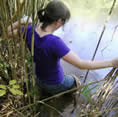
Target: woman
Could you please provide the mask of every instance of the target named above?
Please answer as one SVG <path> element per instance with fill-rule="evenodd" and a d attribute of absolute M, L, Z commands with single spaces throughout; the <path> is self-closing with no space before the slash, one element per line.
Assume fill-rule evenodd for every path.
<path fill-rule="evenodd" d="M 48 93 L 53 94 L 59 93 L 60 92 L 65 91 L 74 87 L 75 83 L 74 77 L 70 75 L 64 75 L 62 67 L 60 65 L 60 59 L 62 59 L 80 69 L 89 69 L 89 70 L 106 68 L 111 67 L 118 67 L 118 58 L 112 60 L 106 61 L 88 61 L 80 59 L 77 55 L 68 48 L 60 38 L 52 34 L 55 31 L 62 26 L 69 20 L 70 16 L 70 12 L 68 8 L 61 2 L 57 0 L 51 2 L 43 9 L 38 12 L 38 17 L 41 24 L 40 25 L 35 27 L 34 30 L 34 60 L 36 75 L 36 79 L 39 86 L 42 89 Z M 27 29 L 25 30 L 23 26 L 22 31 L 25 31 L 26 37 L 26 42 L 28 46 L 28 48 L 31 50 L 32 27 L 32 26 L 33 25 L 28 25 Z M 18 22 L 17 22 L 13 24 L 14 32 L 14 36 L 17 36 L 18 32 Z M 9 36 L 13 36 L 11 32 L 11 27 L 8 28 Z M 21 20 L 21 24 L 25 24 L 27 22 L 22 19 Z M 31 20 L 29 20 L 29 23 L 31 23 Z"/>

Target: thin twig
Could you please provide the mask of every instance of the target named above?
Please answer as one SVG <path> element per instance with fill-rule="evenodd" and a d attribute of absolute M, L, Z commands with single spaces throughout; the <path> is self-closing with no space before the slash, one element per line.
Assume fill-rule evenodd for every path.
<path fill-rule="evenodd" d="M 51 108 L 51 109 L 56 111 L 59 115 L 63 116 L 61 112 L 55 108 L 50 105 L 47 104 L 41 101 L 39 101 L 39 103 L 44 105 L 49 108 Z"/>
<path fill-rule="evenodd" d="M 13 110 L 23 117 L 27 117 L 25 115 L 16 109 L 12 107 Z"/>

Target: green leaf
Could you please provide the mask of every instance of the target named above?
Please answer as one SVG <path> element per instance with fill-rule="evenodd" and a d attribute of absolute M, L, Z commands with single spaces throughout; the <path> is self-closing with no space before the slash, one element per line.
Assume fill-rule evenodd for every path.
<path fill-rule="evenodd" d="M 13 88 L 16 89 L 20 88 L 20 86 L 18 85 L 13 85 Z"/>
<path fill-rule="evenodd" d="M 3 68 L 4 66 L 1 62 L 0 64 L 0 68 Z"/>
<path fill-rule="evenodd" d="M 26 59 L 28 63 L 31 63 L 32 61 L 32 57 L 26 56 Z"/>
<path fill-rule="evenodd" d="M 100 85 L 96 85 L 90 89 L 86 90 L 85 93 L 86 94 L 90 94 L 92 90 L 98 87 Z"/>
<path fill-rule="evenodd" d="M 4 39 L 0 38 L 0 42 Z"/>
<path fill-rule="evenodd" d="M 23 95 L 23 93 L 19 90 L 11 88 L 9 88 L 10 92 L 14 95 Z"/>
<path fill-rule="evenodd" d="M 16 95 L 17 94 L 15 89 L 11 88 L 9 88 L 10 92 L 14 95 Z"/>
<path fill-rule="evenodd" d="M 16 90 L 17 94 L 18 95 L 22 96 L 23 94 L 20 90 Z"/>
<path fill-rule="evenodd" d="M 91 104 L 92 102 L 91 98 L 87 95 L 84 95 L 85 99 Z"/>
<path fill-rule="evenodd" d="M 82 93 L 82 94 L 86 94 L 85 93 L 88 88 L 88 85 L 87 85 L 83 88 Z"/>
<path fill-rule="evenodd" d="M 0 90 L 0 97 L 4 96 L 6 94 L 6 90 Z"/>
<path fill-rule="evenodd" d="M 13 85 L 16 84 L 16 80 L 11 80 L 10 82 L 9 80 L 9 85 Z"/>
<path fill-rule="evenodd" d="M 6 90 L 6 86 L 4 85 L 0 85 L 0 89 L 2 89 Z"/>

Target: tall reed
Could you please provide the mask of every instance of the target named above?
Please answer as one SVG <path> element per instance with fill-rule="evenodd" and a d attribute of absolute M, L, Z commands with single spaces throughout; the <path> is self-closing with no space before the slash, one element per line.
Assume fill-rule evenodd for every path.
<path fill-rule="evenodd" d="M 8 36 L 7 29 L 11 24 L 12 30 L 12 34 L 13 32 L 13 28 L 12 24 L 17 21 L 19 21 L 19 30 L 21 30 L 22 24 L 21 26 L 20 20 L 23 16 L 27 15 L 33 18 L 32 23 L 33 27 L 38 24 L 37 15 L 37 11 L 43 7 L 47 4 L 49 0 L 0 0 L 0 25 L 2 33 L 2 35 L 0 38 L 0 62 L 3 66 L 4 69 L 0 70 L 0 76 L 5 82 L 2 82 L 6 84 L 6 82 L 6 80 L 8 85 L 8 81 L 12 80 L 16 80 L 21 86 L 24 93 L 22 100 L 25 100 L 21 102 L 23 106 L 24 105 L 33 103 L 31 102 L 32 95 L 31 93 L 33 88 L 35 88 L 35 79 L 33 63 L 34 49 L 34 35 L 33 33 L 32 40 L 32 49 L 31 54 L 27 48 L 25 41 L 24 42 L 25 39 L 23 38 L 24 32 L 20 31 L 20 35 L 16 38 L 17 37 L 9 38 Z M 34 101 L 33 102 L 36 102 L 36 96 L 33 94 Z M 28 24 L 26 23 L 27 24 L 23 27 L 27 27 Z M 28 104 L 27 101 L 27 97 L 28 99 Z M 32 63 L 31 61 L 32 59 Z M 31 78 L 32 76 L 32 80 Z"/>

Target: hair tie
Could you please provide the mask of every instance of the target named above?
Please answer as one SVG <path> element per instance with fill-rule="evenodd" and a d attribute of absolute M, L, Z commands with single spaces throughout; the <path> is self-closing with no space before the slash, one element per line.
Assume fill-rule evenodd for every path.
<path fill-rule="evenodd" d="M 42 16 L 46 15 L 45 14 L 45 9 L 42 9 Z"/>

